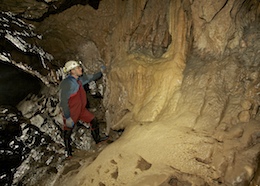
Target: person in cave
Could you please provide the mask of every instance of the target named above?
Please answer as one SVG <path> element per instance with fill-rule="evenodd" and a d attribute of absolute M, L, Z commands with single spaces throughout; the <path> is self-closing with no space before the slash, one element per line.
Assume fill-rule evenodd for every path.
<path fill-rule="evenodd" d="M 98 122 L 93 113 L 92 113 L 86 108 L 87 100 L 86 93 L 83 87 L 86 84 L 90 82 L 99 79 L 102 75 L 102 71 L 95 74 L 89 75 L 85 74 L 82 69 L 80 61 L 68 61 L 63 68 L 64 72 L 68 74 L 66 78 L 61 82 L 59 87 L 60 89 L 60 104 L 62 111 L 64 120 L 63 133 L 65 148 L 66 156 L 71 158 L 72 154 L 71 139 L 72 130 L 78 121 L 82 121 L 90 124 L 91 134 L 96 144 L 107 139 L 107 136 L 101 138 L 99 132 L 99 126 Z M 105 70 L 105 66 L 102 66 L 101 69 Z"/>

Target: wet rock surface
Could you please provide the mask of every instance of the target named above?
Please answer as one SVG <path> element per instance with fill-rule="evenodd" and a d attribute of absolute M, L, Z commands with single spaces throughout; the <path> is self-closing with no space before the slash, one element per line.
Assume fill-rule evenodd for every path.
<path fill-rule="evenodd" d="M 73 174 L 73 171 L 77 171 L 82 166 L 84 161 L 92 162 L 99 153 L 100 151 L 119 137 L 118 132 L 110 133 L 110 139 L 97 145 L 94 142 L 91 136 L 90 129 L 85 125 L 78 124 L 74 130 L 72 136 L 73 142 L 72 146 L 74 151 L 72 159 L 66 159 L 63 141 L 59 112 L 55 114 L 57 102 L 54 98 L 47 98 L 34 96 L 29 98 L 20 103 L 18 107 L 21 111 L 14 107 L 6 106 L 2 106 L 0 109 L 0 131 L 1 135 L 0 142 L 1 179 L 1 185 L 48 185 L 62 178 L 68 174 Z M 101 122 L 100 125 L 101 133 L 106 133 L 106 124 Z"/>
<path fill-rule="evenodd" d="M 25 154 L 24 144 L 23 143 L 19 138 L 22 134 L 22 130 L 20 125 L 22 118 L 22 116 L 20 112 L 16 109 L 9 106 L 5 106 L 7 107 L 0 107 L 0 161 L 1 167 L 0 178 L 1 176 L 0 184 L 3 185 L 11 185 L 13 178 L 14 170 L 21 164 Z"/>

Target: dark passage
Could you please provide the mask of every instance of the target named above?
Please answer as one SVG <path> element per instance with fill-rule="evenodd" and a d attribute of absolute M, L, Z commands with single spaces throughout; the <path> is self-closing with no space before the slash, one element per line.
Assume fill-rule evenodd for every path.
<path fill-rule="evenodd" d="M 38 78 L 31 75 L 12 65 L 7 63 L 3 62 L 0 61 L 0 105 L 10 105 L 15 106 L 29 94 L 29 93 L 38 94 L 41 88 L 41 82 Z"/>

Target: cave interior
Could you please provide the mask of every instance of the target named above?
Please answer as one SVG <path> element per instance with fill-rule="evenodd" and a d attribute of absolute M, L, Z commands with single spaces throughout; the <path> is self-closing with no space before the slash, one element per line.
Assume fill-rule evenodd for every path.
<path fill-rule="evenodd" d="M 1 183 L 19 185 L 97 185 L 101 186 L 142 185 L 245 185 L 255 186 L 260 184 L 260 12 L 260 0 L 143 0 L 139 1 L 117 0 L 26 0 L 3 0 L 0 5 L 1 12 L 0 21 L 0 117 L 0 139 Z M 93 147 L 90 134 L 83 125 L 73 135 L 74 144 L 79 156 L 68 162 L 59 157 L 63 155 L 62 131 L 61 127 L 62 121 L 59 109 L 59 84 L 65 77 L 62 67 L 69 60 L 82 60 L 84 72 L 88 74 L 99 72 L 102 65 L 106 66 L 102 78 L 85 87 L 88 100 L 88 109 L 94 112 L 103 127 L 101 132 L 113 136 L 113 141 L 99 149 Z M 5 136 L 6 132 L 19 137 L 20 141 L 16 137 Z M 15 149 L 14 143 L 20 147 Z"/>

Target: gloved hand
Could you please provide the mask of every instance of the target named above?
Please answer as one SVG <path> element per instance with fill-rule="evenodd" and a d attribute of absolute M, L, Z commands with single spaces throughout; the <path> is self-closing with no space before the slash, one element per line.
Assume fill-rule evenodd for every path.
<path fill-rule="evenodd" d="M 104 65 L 101 66 L 101 71 L 103 72 L 106 68 L 106 66 Z"/>
<path fill-rule="evenodd" d="M 66 126 L 69 128 L 73 128 L 74 127 L 74 123 L 71 117 L 70 117 L 66 119 Z"/>

